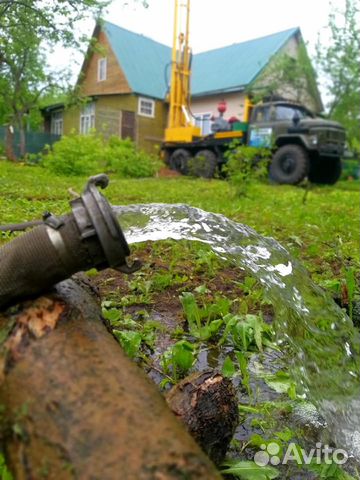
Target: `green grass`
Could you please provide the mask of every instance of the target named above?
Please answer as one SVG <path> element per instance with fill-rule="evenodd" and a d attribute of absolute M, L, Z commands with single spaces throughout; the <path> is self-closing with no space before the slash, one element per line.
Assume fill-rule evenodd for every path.
<path fill-rule="evenodd" d="M 244 460 L 244 452 L 249 447 L 251 456 L 257 439 L 260 443 L 297 441 L 301 441 L 302 432 L 292 431 L 285 410 L 291 409 L 295 401 L 299 401 L 290 371 L 280 371 L 266 383 L 277 392 L 283 392 L 276 400 L 264 404 L 258 403 L 250 387 L 248 363 L 254 352 L 261 354 L 263 347 L 275 348 L 273 328 L 263 319 L 273 311 L 264 294 L 264 288 L 251 277 L 235 272 L 204 245 L 188 242 L 165 242 L 136 246 L 132 249 L 143 259 L 144 267 L 133 276 L 128 277 L 112 271 L 90 272 L 102 293 L 103 315 L 126 353 L 144 366 L 160 374 L 160 388 L 176 382 L 194 368 L 200 354 L 206 350 L 225 376 L 241 378 L 242 385 L 250 400 L 250 404 L 240 405 L 241 423 L 251 419 L 251 427 L 262 432 L 246 440 L 233 442 L 232 453 L 236 457 L 238 471 L 249 468 L 249 462 Z M 120 179 L 113 176 L 105 194 L 113 205 L 136 203 L 186 203 L 212 212 L 221 213 L 234 220 L 251 226 L 261 234 L 274 237 L 307 267 L 315 281 L 335 291 L 347 286 L 349 292 L 355 289 L 355 276 L 359 271 L 359 182 L 340 182 L 334 187 L 313 187 L 305 194 L 304 188 L 257 183 L 251 187 L 245 197 L 237 197 L 229 183 L 219 180 L 190 179 L 185 177 L 137 179 Z M 0 161 L 0 224 L 38 219 L 46 209 L 55 214 L 62 214 L 69 211 L 70 190 L 81 193 L 87 179 L 79 177 L 55 177 L 41 167 L 18 165 Z M 250 464 L 255 478 L 264 478 L 264 471 Z M 167 323 L 153 315 L 160 306 Z M 325 479 L 345 478 L 341 472 L 336 476 L 321 476 Z M 12 237 L 4 234 L 0 239 L 3 243 Z M 288 355 L 286 347 L 283 354 Z"/>
<path fill-rule="evenodd" d="M 160 202 L 169 203 L 186 203 L 212 212 L 221 213 L 234 220 L 249 225 L 263 235 L 272 236 L 286 247 L 292 254 L 303 262 L 317 281 L 334 278 L 344 277 L 345 267 L 353 266 L 358 270 L 359 250 L 359 182 L 340 182 L 334 187 L 312 187 L 303 204 L 305 190 L 299 187 L 262 184 L 257 184 L 251 187 L 246 197 L 236 197 L 232 188 L 227 182 L 220 180 L 189 179 L 185 177 L 138 179 L 120 179 L 112 176 L 106 195 L 112 204 L 122 204 Z M 86 181 L 86 177 L 55 177 L 42 168 L 14 164 L 0 161 L 0 224 L 36 219 L 46 210 L 59 214 L 69 210 L 69 188 L 80 193 Z"/>

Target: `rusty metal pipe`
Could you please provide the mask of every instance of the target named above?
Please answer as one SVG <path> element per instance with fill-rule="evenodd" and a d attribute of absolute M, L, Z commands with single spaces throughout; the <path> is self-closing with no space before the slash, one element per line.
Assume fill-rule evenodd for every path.
<path fill-rule="evenodd" d="M 71 279 L 57 285 L 53 293 L 22 304 L 0 315 L 0 329 L 3 333 L 0 343 L 0 402 L 3 408 L 0 429 L 0 444 L 5 455 L 7 464 L 16 479 L 81 480 L 97 479 L 106 480 L 180 480 L 221 480 L 221 476 L 208 458 L 169 409 L 156 387 L 139 367 L 127 357 L 101 320 L 101 312 L 95 295 Z"/>

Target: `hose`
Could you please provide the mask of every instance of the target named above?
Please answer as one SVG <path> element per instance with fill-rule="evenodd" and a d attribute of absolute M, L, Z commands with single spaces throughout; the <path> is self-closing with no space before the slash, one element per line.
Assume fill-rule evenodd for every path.
<path fill-rule="evenodd" d="M 39 293 L 51 286 L 79 271 L 86 270 L 95 267 L 101 269 L 104 265 L 104 259 L 97 245 L 98 241 L 94 238 L 86 242 L 82 242 L 73 215 L 66 216 L 60 232 L 46 225 L 40 226 L 4 245 L 0 250 L 0 308 L 8 305 L 13 301 Z"/>
<path fill-rule="evenodd" d="M 130 253 L 128 245 L 110 205 L 95 186 L 107 187 L 108 181 L 107 176 L 103 174 L 90 178 L 82 196 L 71 202 L 72 213 L 58 218 L 48 213 L 44 217 L 42 224 L 14 239 L 0 248 L 0 308 L 4 308 L 15 301 L 40 293 L 57 283 L 80 271 L 85 271 L 91 268 L 103 269 L 107 267 L 113 267 L 125 273 L 131 273 L 140 268 L 140 263 L 136 261 L 131 265 L 127 265 L 126 258 Z"/>
<path fill-rule="evenodd" d="M 26 222 L 15 224 L 0 225 L 0 232 L 6 232 L 11 233 L 15 232 L 24 231 L 27 229 L 32 228 L 36 226 L 38 226 L 44 223 L 43 221 L 29 221 L 31 222 Z"/>

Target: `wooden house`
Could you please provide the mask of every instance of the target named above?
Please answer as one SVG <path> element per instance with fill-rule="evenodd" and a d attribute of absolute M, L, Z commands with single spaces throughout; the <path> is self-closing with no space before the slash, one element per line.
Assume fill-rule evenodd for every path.
<path fill-rule="evenodd" d="M 102 22 L 96 25 L 93 36 L 98 42 L 98 47 L 88 52 L 82 66 L 77 85 L 86 102 L 81 106 L 65 108 L 63 104 L 51 105 L 43 110 L 46 131 L 57 134 L 68 134 L 73 130 L 85 134 L 93 128 L 107 135 L 118 135 L 123 138 L 130 137 L 139 147 L 151 152 L 162 140 L 167 120 L 167 106 L 166 99 L 171 67 L 171 48 L 146 37 L 127 30 L 108 22 Z M 268 36 L 194 55 L 192 73 L 192 90 L 191 109 L 204 134 L 210 133 L 211 117 L 217 113 L 217 105 L 220 100 L 226 100 L 228 106 L 227 117 L 235 116 L 242 120 L 245 91 L 267 81 L 266 74 L 275 58 L 281 53 L 285 53 L 296 58 L 298 50 L 303 43 L 299 29 L 295 28 Z M 310 108 L 316 111 L 323 110 L 317 87 L 301 100 Z M 287 98 L 292 97 L 292 91 L 278 92 L 278 94 L 285 93 Z"/>

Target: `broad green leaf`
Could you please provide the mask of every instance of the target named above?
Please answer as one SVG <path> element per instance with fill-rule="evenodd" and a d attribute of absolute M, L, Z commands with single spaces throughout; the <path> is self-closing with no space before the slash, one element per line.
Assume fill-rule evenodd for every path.
<path fill-rule="evenodd" d="M 172 358 L 173 362 L 180 370 L 185 371 L 189 370 L 193 364 L 195 359 L 194 349 L 193 345 L 186 341 L 180 341 L 173 345 L 172 350 Z"/>
<path fill-rule="evenodd" d="M 122 316 L 122 312 L 120 310 L 113 308 L 109 309 L 103 308 L 102 310 L 102 314 L 103 318 L 109 321 L 110 323 L 118 321 L 121 317 Z"/>
<path fill-rule="evenodd" d="M 116 337 L 119 341 L 122 347 L 127 355 L 132 358 L 138 354 L 140 347 L 142 339 L 141 334 L 137 332 L 131 331 L 122 331 L 114 330 L 113 332 Z"/>
<path fill-rule="evenodd" d="M 264 466 L 264 467 L 256 465 L 253 461 L 237 461 L 235 462 L 227 462 L 223 464 L 226 468 L 221 473 L 225 475 L 233 475 L 242 480 L 271 480 L 277 478 L 279 475 L 279 471 L 275 468 L 271 466 Z"/>
<path fill-rule="evenodd" d="M 222 368 L 222 375 L 225 377 L 233 377 L 235 373 L 236 370 L 233 362 L 229 356 L 227 356 L 224 361 Z"/>

